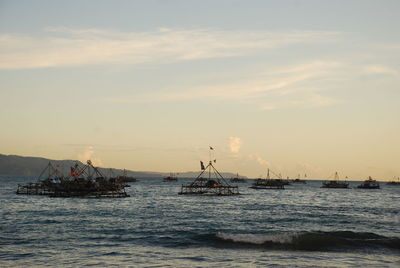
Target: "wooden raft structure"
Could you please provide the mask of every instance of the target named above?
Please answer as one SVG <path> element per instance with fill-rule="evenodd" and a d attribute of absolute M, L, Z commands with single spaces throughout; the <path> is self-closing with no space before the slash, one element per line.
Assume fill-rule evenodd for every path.
<path fill-rule="evenodd" d="M 64 177 L 60 171 L 49 162 L 48 164 L 38 177 L 37 182 L 33 182 L 29 183 L 23 185 L 19 184 L 16 192 L 17 194 L 34 195 L 50 195 L 53 191 L 53 187 L 55 186 L 55 182 L 61 181 Z M 46 178 L 42 177 L 47 174 Z"/>
<path fill-rule="evenodd" d="M 201 163 L 202 171 L 191 184 L 183 185 L 182 184 L 181 191 L 178 193 L 182 195 L 189 194 L 203 194 L 223 196 L 236 195 L 240 194 L 237 186 L 233 186 L 229 185 L 223 177 L 213 165 L 211 160 L 205 169 L 202 161 Z M 202 176 L 208 169 L 208 178 L 203 178 Z M 215 178 L 212 178 L 212 174 L 213 174 Z"/>

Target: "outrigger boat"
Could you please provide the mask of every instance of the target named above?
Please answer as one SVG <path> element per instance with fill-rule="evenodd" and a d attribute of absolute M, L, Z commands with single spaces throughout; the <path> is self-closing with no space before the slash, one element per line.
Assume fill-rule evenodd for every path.
<path fill-rule="evenodd" d="M 176 181 L 178 180 L 177 176 L 172 173 L 170 173 L 170 175 L 163 178 L 164 183 L 165 182 L 169 182 Z"/>
<path fill-rule="evenodd" d="M 268 168 L 266 179 L 259 178 L 254 182 L 250 188 L 255 189 L 284 189 L 284 187 L 285 183 L 280 179 L 271 179 L 270 176 L 270 171 Z"/>
<path fill-rule="evenodd" d="M 231 178 L 230 181 L 231 182 L 238 183 L 242 183 L 246 182 L 246 179 L 242 177 L 239 177 L 238 172 L 236 176 L 236 177 Z"/>
<path fill-rule="evenodd" d="M 375 180 L 371 178 L 371 176 L 369 176 L 369 178 L 362 183 L 361 185 L 357 186 L 357 188 L 364 189 L 379 189 L 380 187 L 379 183 Z"/>
<path fill-rule="evenodd" d="M 334 177 L 334 179 L 330 181 L 326 182 L 325 181 L 321 187 L 322 188 L 339 188 L 341 189 L 348 188 L 349 184 L 348 182 L 343 182 L 339 181 L 339 177 L 337 172 L 335 172 Z"/>
<path fill-rule="evenodd" d="M 210 161 L 205 168 L 202 161 L 200 161 L 201 168 L 201 172 L 195 179 L 192 183 L 181 186 L 181 190 L 179 193 L 180 195 L 193 194 L 197 195 L 201 194 L 222 196 L 239 195 L 238 186 L 232 186 L 226 182 L 226 181 L 216 168 L 214 167 L 213 162 L 216 163 L 216 160 Z M 208 170 L 208 178 L 204 178 L 203 175 Z M 209 150 L 214 150 L 211 146 Z M 211 160 L 211 151 L 210 153 L 210 158 Z"/>

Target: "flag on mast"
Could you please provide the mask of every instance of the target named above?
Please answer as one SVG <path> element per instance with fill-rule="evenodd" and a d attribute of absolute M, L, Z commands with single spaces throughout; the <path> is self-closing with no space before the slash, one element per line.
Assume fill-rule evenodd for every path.
<path fill-rule="evenodd" d="M 201 161 L 200 160 L 201 170 L 205 170 L 204 163 Z"/>

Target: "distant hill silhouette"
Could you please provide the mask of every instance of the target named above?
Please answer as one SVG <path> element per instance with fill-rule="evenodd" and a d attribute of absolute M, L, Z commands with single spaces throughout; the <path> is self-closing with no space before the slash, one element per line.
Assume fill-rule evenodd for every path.
<path fill-rule="evenodd" d="M 50 161 L 54 166 L 58 166 L 64 175 L 68 175 L 71 166 L 73 166 L 77 162 L 81 165 L 85 164 L 77 160 L 54 160 L 38 157 L 29 157 L 13 155 L 8 155 L 0 154 L 0 177 L 38 177 Z M 137 178 L 161 178 L 170 174 L 169 172 L 158 172 L 136 171 L 127 170 L 127 175 Z M 114 175 L 122 175 L 123 171 L 122 169 L 106 168 L 98 168 L 103 175 L 108 177 L 111 173 Z M 178 177 L 187 178 L 196 177 L 199 173 L 199 171 L 195 172 L 184 172 L 178 173 Z M 230 178 L 236 175 L 232 173 L 220 173 L 226 178 Z"/>

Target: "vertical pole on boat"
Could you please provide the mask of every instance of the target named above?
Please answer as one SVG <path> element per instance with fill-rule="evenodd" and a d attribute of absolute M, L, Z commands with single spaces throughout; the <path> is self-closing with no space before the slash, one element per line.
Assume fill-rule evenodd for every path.
<path fill-rule="evenodd" d="M 211 157 L 211 152 L 212 148 L 213 147 L 209 146 L 209 181 L 211 178 L 211 168 L 212 164 Z"/>

